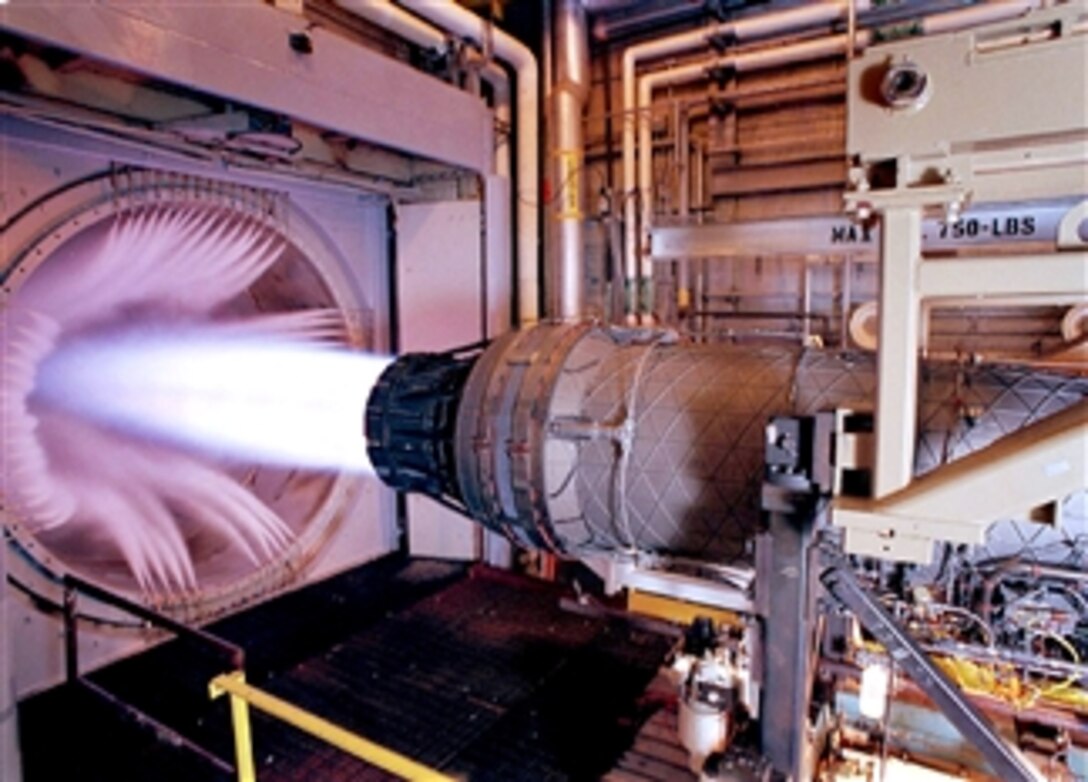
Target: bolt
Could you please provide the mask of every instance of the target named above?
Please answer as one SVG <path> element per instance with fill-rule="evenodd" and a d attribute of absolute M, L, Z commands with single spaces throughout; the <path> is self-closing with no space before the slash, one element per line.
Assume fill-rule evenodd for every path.
<path fill-rule="evenodd" d="M 308 55 L 313 53 L 314 49 L 312 40 L 310 36 L 307 32 L 296 32 L 288 34 L 288 42 L 290 47 L 295 53 Z"/>

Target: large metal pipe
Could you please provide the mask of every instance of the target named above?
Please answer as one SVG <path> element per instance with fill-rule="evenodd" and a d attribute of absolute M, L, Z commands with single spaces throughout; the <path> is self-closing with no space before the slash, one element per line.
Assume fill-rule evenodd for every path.
<path fill-rule="evenodd" d="M 334 0 L 335 5 L 370 22 L 376 26 L 393 33 L 424 48 L 439 51 L 446 47 L 447 37 L 440 30 L 396 6 L 389 0 Z"/>
<path fill-rule="evenodd" d="M 836 408 L 871 409 L 876 382 L 872 357 L 803 350 L 790 346 L 695 345 L 677 342 L 671 333 L 606 329 L 586 324 L 549 324 L 505 335 L 487 348 L 442 356 L 404 357 L 392 365 L 368 401 L 367 432 L 370 454 L 378 474 L 395 488 L 427 492 L 524 546 L 580 557 L 648 550 L 720 560 L 737 557 L 759 525 L 765 423 L 776 414 L 808 414 Z M 1034 374 L 1019 370 L 928 364 L 922 372 L 916 473 L 920 474 L 996 440 L 1006 432 L 1074 404 L 1088 395 L 1088 380 Z"/>
<path fill-rule="evenodd" d="M 1001 21 L 1022 15 L 1038 8 L 1044 4 L 1039 0 L 1006 0 L 1000 3 L 978 3 L 962 9 L 926 16 L 920 20 L 922 34 L 929 35 L 954 31 L 989 23 Z"/>
<path fill-rule="evenodd" d="M 554 32 L 555 51 L 554 55 L 555 75 L 553 88 L 554 148 L 552 153 L 554 190 L 552 212 L 556 221 L 556 245 L 549 254 L 549 278 L 553 283 L 551 314 L 560 320 L 573 321 L 582 317 L 584 304 L 584 152 L 582 114 L 590 83 L 588 41 L 585 10 L 579 0 L 557 0 L 555 7 Z"/>

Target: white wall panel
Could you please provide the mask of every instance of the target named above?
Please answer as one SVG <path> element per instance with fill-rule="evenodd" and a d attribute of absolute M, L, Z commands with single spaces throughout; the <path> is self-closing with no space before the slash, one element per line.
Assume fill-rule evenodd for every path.
<path fill-rule="evenodd" d="M 401 352 L 440 351 L 477 341 L 483 337 L 484 307 L 480 204 L 476 200 L 400 206 L 397 212 L 397 282 L 400 331 Z M 412 555 L 474 560 L 480 553 L 480 533 L 475 524 L 425 497 L 411 494 L 408 498 L 409 545 Z"/>

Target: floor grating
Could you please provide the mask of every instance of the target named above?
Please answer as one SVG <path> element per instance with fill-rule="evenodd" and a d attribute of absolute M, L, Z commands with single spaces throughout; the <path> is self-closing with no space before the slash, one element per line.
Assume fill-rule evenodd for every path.
<path fill-rule="evenodd" d="M 211 630 L 247 648 L 249 681 L 370 739 L 461 778 L 484 781 L 601 779 L 631 752 L 635 737 L 661 705 L 641 697 L 667 651 L 669 640 L 622 624 L 562 611 L 557 588 L 482 569 L 391 557 L 215 624 Z M 26 701 L 20 707 L 25 782 L 50 782 L 61 779 L 119 782 L 218 780 L 225 778 L 177 749 L 155 742 L 146 732 L 120 723 L 98 705 L 61 687 Z M 93 678 L 225 759 L 232 755 L 226 705 L 205 700 L 210 662 L 192 661 L 192 651 L 171 643 L 96 673 Z M 255 755 L 259 782 L 379 781 L 392 778 L 263 715 L 253 714 Z"/>

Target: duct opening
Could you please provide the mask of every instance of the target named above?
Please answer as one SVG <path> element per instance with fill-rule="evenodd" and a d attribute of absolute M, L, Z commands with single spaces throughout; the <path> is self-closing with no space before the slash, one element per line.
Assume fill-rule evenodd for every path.
<path fill-rule="evenodd" d="M 84 341 L 140 338 L 158 332 L 212 328 L 244 338 L 361 345 L 366 340 L 359 315 L 367 310 L 364 299 L 338 276 L 346 266 L 316 228 L 281 196 L 217 184 L 169 181 L 141 183 L 120 191 L 103 181 L 89 182 L 55 196 L 32 216 L 36 224 L 4 273 L 2 339 L 4 355 L 1 517 L 9 534 L 34 569 L 58 576 L 68 571 L 188 619 L 200 619 L 251 600 L 292 581 L 333 532 L 360 479 L 334 470 L 278 466 L 184 447 L 72 413 L 73 407 L 43 393 L 41 372 L 52 356 Z"/>

